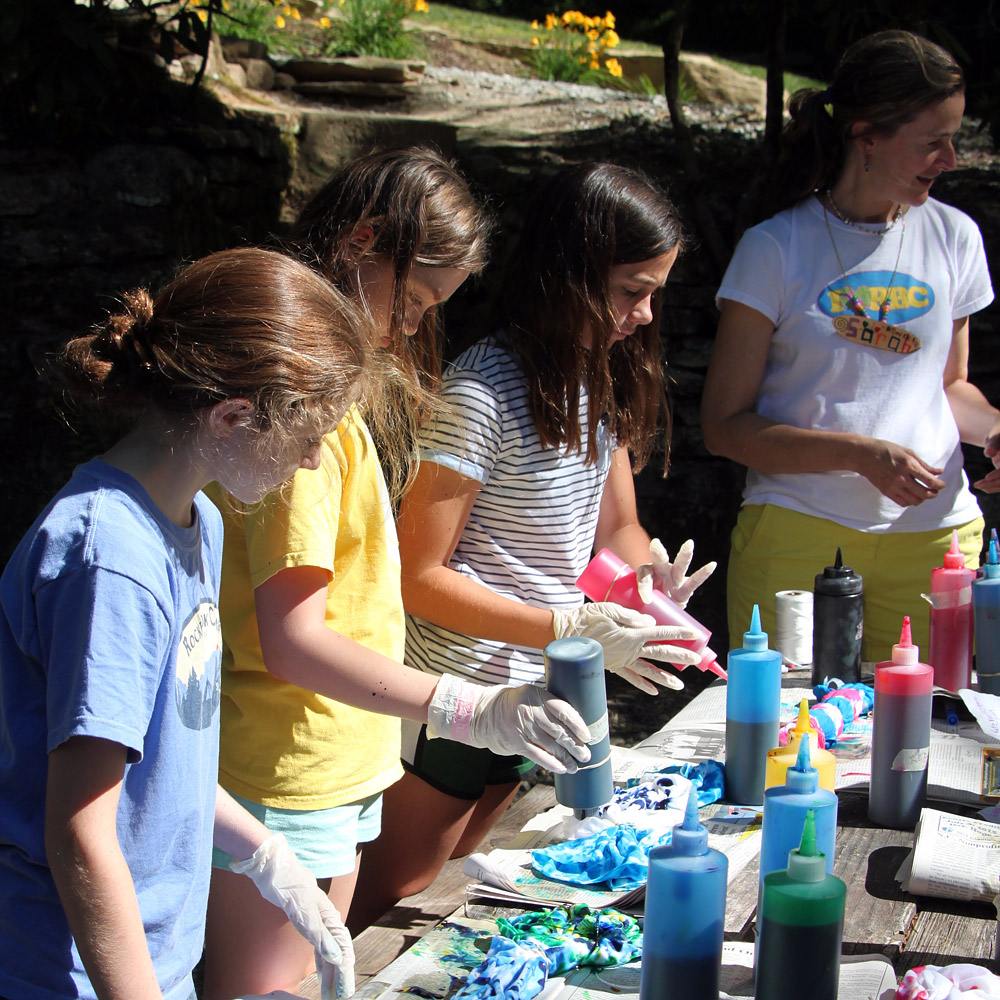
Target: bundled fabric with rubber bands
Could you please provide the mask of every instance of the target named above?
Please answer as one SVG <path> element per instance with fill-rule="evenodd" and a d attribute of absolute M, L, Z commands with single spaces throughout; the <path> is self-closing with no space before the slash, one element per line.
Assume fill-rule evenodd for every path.
<path fill-rule="evenodd" d="M 513 918 L 498 918 L 498 933 L 493 936 L 488 954 L 482 963 L 470 973 L 466 983 L 455 996 L 455 1000 L 531 1000 L 542 991 L 549 976 L 562 975 L 578 966 L 605 967 L 624 964 L 640 956 L 642 948 L 642 932 L 637 919 L 612 908 L 593 909 L 581 903 L 538 913 L 526 913 Z"/>
<path fill-rule="evenodd" d="M 671 831 L 638 830 L 633 824 L 623 824 L 610 827 L 590 836 L 552 845 L 532 852 L 533 868 L 546 878 L 576 885 L 600 885 L 614 891 L 626 892 L 646 884 L 648 872 L 648 856 L 650 849 L 669 838 Z"/>
<path fill-rule="evenodd" d="M 872 710 L 874 703 L 874 686 L 857 682 L 847 683 L 834 679 L 828 684 L 817 685 L 812 689 L 817 702 L 809 711 L 810 729 L 817 733 L 820 748 L 827 748 L 836 744 L 843 733 L 845 727 Z M 795 729 L 796 723 L 792 722 L 782 727 L 779 736 L 779 745 L 787 745 L 790 732 Z"/>

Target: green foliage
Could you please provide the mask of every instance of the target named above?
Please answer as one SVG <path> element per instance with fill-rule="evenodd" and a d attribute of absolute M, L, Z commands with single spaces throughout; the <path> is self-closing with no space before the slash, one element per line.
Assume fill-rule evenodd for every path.
<path fill-rule="evenodd" d="M 334 21 L 329 29 L 327 39 L 323 44 L 323 54 L 330 55 L 376 56 L 390 58 L 408 58 L 417 49 L 413 34 L 404 24 L 404 19 L 411 13 L 427 10 L 426 0 L 342 0 L 340 11 L 342 16 Z"/>
<path fill-rule="evenodd" d="M 282 29 L 277 22 L 281 15 L 276 4 L 268 0 L 228 0 L 221 7 L 213 12 L 216 30 L 223 34 L 265 43 L 269 46 L 283 47 L 286 40 Z"/>
<path fill-rule="evenodd" d="M 603 17 L 585 15 L 576 10 L 568 10 L 558 17 L 552 13 L 546 15 L 544 26 L 535 20 L 531 26 L 541 33 L 533 38 L 532 66 L 534 75 L 542 79 L 619 87 L 622 73 L 620 64 L 613 58 L 602 60 L 608 50 L 618 45 L 620 40 L 614 29 L 615 20 L 610 11 Z"/>

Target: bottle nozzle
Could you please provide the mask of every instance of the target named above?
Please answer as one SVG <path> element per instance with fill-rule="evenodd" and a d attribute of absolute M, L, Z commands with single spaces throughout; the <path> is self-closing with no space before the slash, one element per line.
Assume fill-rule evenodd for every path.
<path fill-rule="evenodd" d="M 963 569 L 965 566 L 965 559 L 960 547 L 959 542 L 958 530 L 953 528 L 949 551 L 945 554 L 943 562 L 944 568 L 949 569 Z"/>
<path fill-rule="evenodd" d="M 904 616 L 899 643 L 892 647 L 891 660 L 892 664 L 911 665 L 918 663 L 919 657 L 919 648 L 912 643 L 912 630 L 909 616 Z"/>
<path fill-rule="evenodd" d="M 697 792 L 693 786 L 689 791 L 685 810 L 684 821 L 672 829 L 670 842 L 672 853 L 689 856 L 705 854 L 708 850 L 707 831 L 699 819 L 699 805 Z"/>
<path fill-rule="evenodd" d="M 843 569 L 843 562 L 841 549 L 838 545 L 834 564 L 834 568 L 838 570 Z"/>
<path fill-rule="evenodd" d="M 991 529 L 991 536 L 989 544 L 987 561 L 985 565 L 985 577 L 990 579 L 1000 577 L 1000 548 L 998 545 L 996 529 Z"/>
<path fill-rule="evenodd" d="M 811 763 L 811 743 L 808 731 L 801 735 L 797 750 L 796 762 L 793 767 L 788 768 L 785 774 L 785 787 L 797 793 L 808 794 L 815 793 L 819 786 L 819 772 Z"/>
<path fill-rule="evenodd" d="M 807 698 L 801 698 L 798 715 L 795 727 L 793 733 L 805 739 L 811 731 L 811 726 Z"/>
<path fill-rule="evenodd" d="M 826 857 L 818 848 L 817 844 L 814 809 L 807 810 L 802 836 L 799 847 L 790 851 L 788 858 L 788 876 L 796 881 L 807 882 L 821 882 L 826 874 Z"/>
<path fill-rule="evenodd" d="M 744 633 L 743 649 L 758 651 L 768 649 L 768 638 L 767 633 L 762 630 L 760 618 L 759 606 L 755 604 L 753 608 L 750 629 Z"/>
<path fill-rule="evenodd" d="M 815 770 L 811 764 L 811 748 L 809 738 L 806 736 L 800 740 L 795 767 L 795 771 L 804 772 L 811 770 Z"/>

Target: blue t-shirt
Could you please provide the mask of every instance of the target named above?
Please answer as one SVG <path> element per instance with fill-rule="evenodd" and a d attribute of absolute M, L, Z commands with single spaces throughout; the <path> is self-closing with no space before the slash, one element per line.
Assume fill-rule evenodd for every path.
<path fill-rule="evenodd" d="M 132 874 L 149 948 L 165 1000 L 187 1000 L 194 995 L 191 972 L 202 951 L 209 876 L 217 771 L 221 644 L 217 607 L 222 547 L 221 516 L 202 494 L 197 495 L 193 526 L 183 529 L 169 520 L 133 478 L 97 459 L 80 466 L 21 541 L 0 580 L 0 995 L 21 1000 L 95 996 L 71 936 L 47 863 L 44 845 L 44 804 L 48 753 L 71 737 L 83 735 L 115 741 L 128 749 L 117 820 L 117 838 Z"/>

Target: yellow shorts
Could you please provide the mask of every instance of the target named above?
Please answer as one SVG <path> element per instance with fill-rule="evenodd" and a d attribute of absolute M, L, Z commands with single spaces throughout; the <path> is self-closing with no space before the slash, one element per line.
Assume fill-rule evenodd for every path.
<path fill-rule="evenodd" d="M 928 644 L 929 605 L 920 595 L 929 591 L 932 569 L 943 565 L 943 557 L 950 547 L 952 528 L 921 532 L 869 533 L 845 527 L 831 521 L 770 504 L 743 506 L 732 534 L 727 583 L 727 605 L 730 648 L 742 644 L 742 635 L 749 627 L 754 603 L 759 605 L 763 630 L 767 631 L 773 648 L 775 592 L 795 589 L 813 591 L 816 575 L 834 563 L 838 545 L 842 550 L 843 562 L 863 577 L 864 613 L 863 661 L 876 662 L 890 658 L 892 645 L 899 640 L 903 616 L 910 615 L 914 642 L 922 648 L 924 662 Z M 979 567 L 985 521 L 981 517 L 957 528 L 967 568 Z"/>

